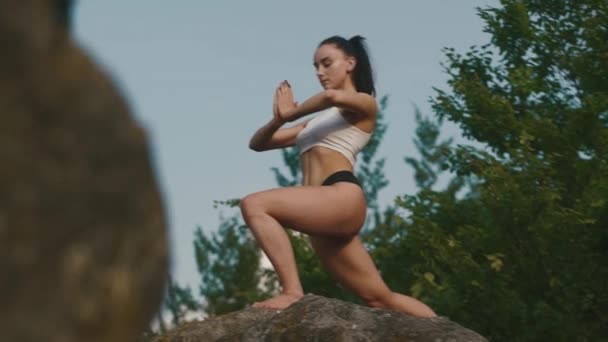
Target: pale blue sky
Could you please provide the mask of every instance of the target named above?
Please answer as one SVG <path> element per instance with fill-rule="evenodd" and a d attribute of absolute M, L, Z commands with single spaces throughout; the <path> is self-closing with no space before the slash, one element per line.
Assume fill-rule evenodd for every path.
<path fill-rule="evenodd" d="M 149 133 L 154 162 L 170 225 L 173 274 L 180 283 L 196 287 L 199 282 L 192 245 L 194 229 L 200 224 L 206 232 L 217 229 L 219 211 L 213 208 L 213 201 L 244 196 L 248 193 L 276 186 L 270 167 L 283 165 L 279 151 L 257 153 L 247 149 L 248 140 L 256 129 L 270 118 L 273 91 L 280 80 L 289 79 L 298 102 L 321 90 L 315 78 L 312 56 L 319 41 L 334 34 L 349 37 L 358 33 L 367 38 L 377 78 L 378 94 L 391 96 L 385 118 L 389 126 L 378 155 L 387 157 L 385 171 L 390 184 L 379 196 L 381 206 L 391 202 L 395 196 L 416 191 L 412 171 L 403 161 L 404 156 L 416 155 L 412 140 L 415 128 L 413 104 L 418 105 L 424 114 L 431 114 L 428 98 L 433 95 L 433 85 L 447 90 L 446 77 L 438 63 L 444 61 L 442 47 L 453 47 L 464 53 L 470 45 L 488 43 L 489 36 L 482 32 L 482 22 L 476 14 L 475 6 L 497 5 L 498 0 L 476 0 L 360 1 L 356 0 L 260 1 L 226 1 L 89 0 L 77 2 L 74 21 L 76 39 L 114 78 L 131 104 L 135 118 L 145 126 Z M 458 130 L 449 124 L 443 135 L 458 137 Z"/>

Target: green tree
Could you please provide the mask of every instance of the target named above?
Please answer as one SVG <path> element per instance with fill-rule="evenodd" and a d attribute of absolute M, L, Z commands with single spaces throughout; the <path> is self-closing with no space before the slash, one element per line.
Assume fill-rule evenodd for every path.
<path fill-rule="evenodd" d="M 447 160 L 453 140 L 452 138 L 446 140 L 439 143 L 438 141 L 440 132 L 441 120 L 436 122 L 427 117 L 423 117 L 418 108 L 415 108 L 415 118 L 417 126 L 414 144 L 421 158 L 420 160 L 410 157 L 404 158 L 405 162 L 411 166 L 415 172 L 414 176 L 416 184 L 421 190 L 430 190 L 437 182 L 439 177 L 448 167 Z M 454 184 L 455 190 L 459 190 L 461 184 Z M 461 178 L 453 178 L 453 181 L 457 181 Z"/>
<path fill-rule="evenodd" d="M 172 325 L 176 326 L 184 322 L 186 314 L 190 311 L 195 311 L 200 309 L 200 304 L 193 296 L 191 288 L 187 286 L 183 287 L 178 284 L 170 277 L 168 282 L 167 293 L 165 297 L 164 304 L 170 315 Z M 161 333 L 167 330 L 161 317 L 159 317 L 159 322 L 161 329 Z"/>
<path fill-rule="evenodd" d="M 457 178 L 447 189 L 434 190 L 424 181 L 434 182 L 423 162 L 409 162 L 416 170 L 420 191 L 412 196 L 403 196 L 397 204 L 411 214 L 396 220 L 402 233 L 386 253 L 403 261 L 410 275 L 402 278 L 414 295 L 430 303 L 438 312 L 480 332 L 494 340 L 517 341 L 596 341 L 608 335 L 608 271 L 606 242 L 608 235 L 608 2 L 585 0 L 578 1 L 502 0 L 499 7 L 478 9 L 492 38 L 490 44 L 471 48 L 464 56 L 451 49 L 446 50 L 449 91 L 439 90 L 431 103 L 438 118 L 451 120 L 459 125 L 465 137 L 477 142 L 481 147 L 461 145 L 445 149 L 437 161 L 422 155 L 423 159 L 441 169 L 447 167 Z M 469 185 L 464 194 L 456 195 L 465 182 Z"/>
<path fill-rule="evenodd" d="M 174 280 L 172 276 L 169 276 L 166 286 L 163 300 L 154 320 L 146 331 L 142 332 L 140 341 L 153 341 L 156 337 L 164 334 L 174 327 L 186 322 L 186 315 L 190 312 L 196 311 L 201 308 L 200 303 L 195 299 L 189 286 L 181 286 Z M 167 321 L 167 315 L 169 318 Z"/>

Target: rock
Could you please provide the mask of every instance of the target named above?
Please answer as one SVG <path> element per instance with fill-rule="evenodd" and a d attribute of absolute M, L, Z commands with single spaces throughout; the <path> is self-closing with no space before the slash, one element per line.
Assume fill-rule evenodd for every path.
<path fill-rule="evenodd" d="M 244 310 L 185 324 L 154 340 L 156 342 L 219 341 L 226 342 L 237 341 L 241 342 L 252 341 L 284 341 L 295 342 L 302 341 L 331 342 L 362 341 L 371 342 L 400 341 L 435 342 L 488 341 L 482 336 L 455 323 L 444 317 L 430 318 L 417 318 L 393 311 L 384 309 L 372 308 L 309 294 L 283 311 L 255 308 L 248 308 Z"/>
<path fill-rule="evenodd" d="M 3 46 L 0 58 L 0 237 L 0 341 L 133 341 L 144 330 L 160 305 L 167 276 L 168 260 L 165 213 L 152 164 L 146 132 L 131 117 L 127 103 L 110 78 L 72 41 L 68 28 L 66 0 L 0 0 L 0 41 Z"/>

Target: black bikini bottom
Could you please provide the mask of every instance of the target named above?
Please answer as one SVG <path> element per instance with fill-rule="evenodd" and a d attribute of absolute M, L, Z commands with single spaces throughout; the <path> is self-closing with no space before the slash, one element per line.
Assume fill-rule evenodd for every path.
<path fill-rule="evenodd" d="M 348 182 L 353 183 L 361 187 L 362 187 L 359 181 L 356 177 L 351 171 L 344 170 L 342 171 L 338 171 L 332 174 L 328 177 L 326 178 L 322 184 L 324 186 L 331 185 L 338 182 Z"/>

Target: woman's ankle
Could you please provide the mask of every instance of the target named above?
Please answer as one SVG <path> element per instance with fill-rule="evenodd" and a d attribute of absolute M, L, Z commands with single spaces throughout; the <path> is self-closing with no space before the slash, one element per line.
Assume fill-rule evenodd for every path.
<path fill-rule="evenodd" d="M 283 290 L 279 293 L 286 295 L 297 297 L 302 297 L 304 294 L 302 289 L 291 289 L 287 290 Z"/>

